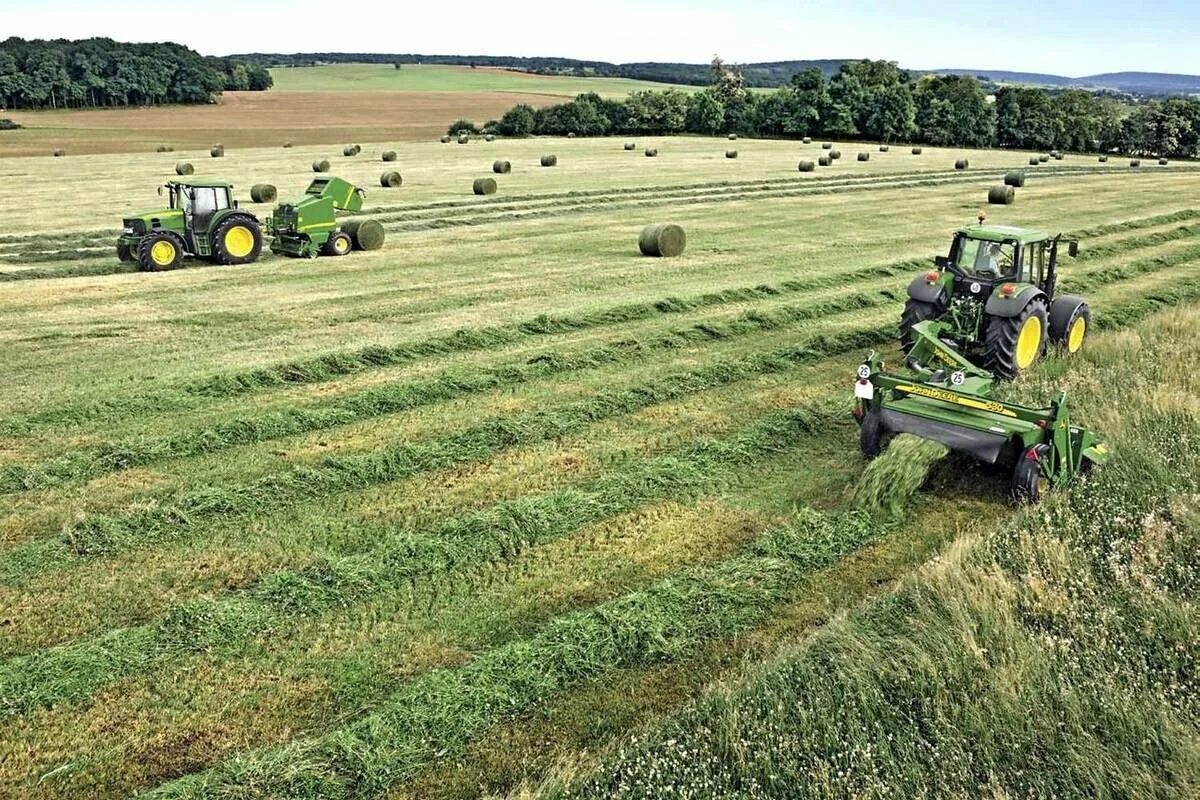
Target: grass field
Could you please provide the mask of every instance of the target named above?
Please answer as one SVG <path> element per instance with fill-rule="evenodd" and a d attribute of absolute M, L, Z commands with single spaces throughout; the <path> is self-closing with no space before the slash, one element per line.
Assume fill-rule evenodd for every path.
<path fill-rule="evenodd" d="M 987 188 L 1029 154 L 973 151 L 969 171 L 952 169 L 960 150 L 894 148 L 861 164 L 848 143 L 837 166 L 802 175 L 795 164 L 820 146 L 741 140 L 738 160 L 724 159 L 725 140 L 645 139 L 630 153 L 616 140 L 538 140 L 444 145 L 393 138 L 404 187 L 377 189 L 382 142 L 349 159 L 329 146 L 231 147 L 223 160 L 198 152 L 0 160 L 0 215 L 23 223 L 0 234 L 0 349 L 6 369 L 0 427 L 0 783 L 12 797 L 527 797 L 886 796 L 1094 796 L 1106 780 L 1119 796 L 1189 797 L 1200 787 L 1196 738 L 1198 433 L 1195 323 L 1200 286 L 1200 171 L 1187 164 L 1137 170 L 1078 156 L 1033 169 L 1015 205 L 990 209 L 992 221 L 1078 233 L 1084 252 L 1064 266 L 1061 286 L 1090 296 L 1098 332 L 1078 359 L 1052 358 L 1009 391 L 1043 399 L 1068 388 L 1076 418 L 1110 436 L 1115 462 L 1038 510 L 1009 504 L 1006 477 L 954 457 L 934 461 L 923 487 L 888 516 L 854 499 L 864 466 L 848 411 L 852 370 L 869 348 L 891 351 L 905 284 L 983 207 Z M 384 250 L 305 262 L 268 256 L 255 265 L 131 273 L 111 253 L 122 213 L 157 205 L 155 190 L 176 160 L 192 159 L 200 177 L 277 184 L 282 200 L 302 192 L 318 155 L 368 190 L 368 211 L 389 230 Z M 637 254 L 640 227 L 656 220 L 682 223 L 690 241 L 682 258 L 656 261 Z M 500 157 L 514 164 L 495 197 L 475 198 L 469 188 Z M 550 151 L 560 166 L 535 166 Z"/>
<path fill-rule="evenodd" d="M 388 64 L 333 64 L 313 67 L 276 68 L 271 70 L 276 89 L 283 91 L 380 91 L 545 94 L 554 97 L 572 97 L 582 93 L 595 92 L 602 96 L 622 97 L 637 90 L 678 88 L 693 92 L 697 88 L 646 81 L 617 78 L 582 78 L 563 76 L 549 76 L 495 68 L 478 68 L 432 65 L 405 65 L 399 70 Z"/>

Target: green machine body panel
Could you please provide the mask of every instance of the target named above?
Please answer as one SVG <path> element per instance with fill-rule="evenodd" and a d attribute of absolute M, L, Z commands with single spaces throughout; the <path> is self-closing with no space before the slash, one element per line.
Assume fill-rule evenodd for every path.
<path fill-rule="evenodd" d="M 337 212 L 356 212 L 362 209 L 365 192 L 339 177 L 313 179 L 300 200 L 278 204 L 267 224 L 267 232 L 273 237 L 270 246 L 273 253 L 296 257 L 316 257 L 334 232 L 338 230 Z"/>

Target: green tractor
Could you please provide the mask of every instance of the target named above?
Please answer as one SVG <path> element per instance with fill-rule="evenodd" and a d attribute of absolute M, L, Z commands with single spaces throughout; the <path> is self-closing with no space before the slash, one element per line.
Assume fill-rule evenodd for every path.
<path fill-rule="evenodd" d="M 136 214 L 123 220 L 123 231 L 116 244 L 117 257 L 123 262 L 136 261 L 142 270 L 157 271 L 179 268 L 185 254 L 228 265 L 257 261 L 262 249 L 262 230 L 254 214 L 240 210 L 232 195 L 232 184 L 223 182 L 171 181 L 159 188 L 159 193 L 169 195 L 169 208 Z"/>
<path fill-rule="evenodd" d="M 1059 345 L 1070 355 L 1081 349 L 1091 321 L 1087 301 L 1080 296 L 1055 294 L 1060 245 L 1066 243 L 1069 256 L 1078 254 L 1078 241 L 1029 229 L 985 224 L 982 213 L 977 224 L 956 231 L 948 256 L 935 259 L 936 268 L 916 277 L 908 288 L 908 297 L 900 324 L 901 347 L 907 354 L 915 344 L 914 327 L 922 322 L 936 320 L 945 323 L 939 334 L 1000 379 L 1011 380 L 1034 364 L 1051 342 Z"/>

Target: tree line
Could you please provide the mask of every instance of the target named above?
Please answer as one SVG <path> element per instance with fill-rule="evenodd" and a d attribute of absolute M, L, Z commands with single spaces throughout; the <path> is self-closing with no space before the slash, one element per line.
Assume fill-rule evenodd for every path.
<path fill-rule="evenodd" d="M 845 64 L 830 78 L 820 68 L 808 68 L 793 75 L 788 85 L 770 93 L 749 92 L 741 73 L 714 58 L 708 88 L 690 93 L 679 90 L 633 92 L 626 100 L 604 99 L 594 93 L 583 94 L 568 103 L 539 108 L 519 104 L 483 129 L 506 136 L 551 135 L 668 134 L 689 133 L 710 135 L 728 133 L 765 137 L 815 137 L 927 143 L 932 145 L 1107 152 L 1194 158 L 1200 149 L 1200 99 L 1177 97 L 1129 105 L 1079 89 L 1052 92 L 1032 87 L 1003 87 L 990 94 L 977 78 L 960 75 L 913 75 L 892 62 L 863 60 Z"/>
<path fill-rule="evenodd" d="M 263 65 L 232 58 L 205 57 L 181 45 L 172 43 L 137 44 L 97 38 L 76 41 L 60 40 L 25 40 L 14 37 L 0 42 L 0 109 L 48 109 L 131 106 L 211 102 L 215 94 L 227 90 L 265 91 L 274 83 L 269 72 Z"/>

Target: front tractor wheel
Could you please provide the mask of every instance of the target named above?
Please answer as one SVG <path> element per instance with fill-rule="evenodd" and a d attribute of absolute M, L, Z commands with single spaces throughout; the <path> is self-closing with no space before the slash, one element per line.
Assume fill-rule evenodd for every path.
<path fill-rule="evenodd" d="M 1019 373 L 1030 368 L 1043 353 L 1048 339 L 1048 322 L 1046 304 L 1040 297 L 1030 301 L 1020 313 L 1012 317 L 991 317 L 987 318 L 984 348 L 985 367 L 990 370 L 999 378 L 1013 381 Z"/>
<path fill-rule="evenodd" d="M 213 236 L 213 257 L 219 264 L 232 265 L 251 263 L 257 260 L 261 254 L 262 244 L 261 229 L 257 221 L 247 216 L 239 215 L 228 217 L 217 226 Z"/>
<path fill-rule="evenodd" d="M 141 242 L 138 248 L 137 258 L 140 269 L 144 271 L 163 271 L 177 269 L 181 265 L 183 257 L 183 250 L 182 241 L 172 233 L 159 230 L 148 235 Z"/>
<path fill-rule="evenodd" d="M 899 327 L 899 335 L 902 351 L 907 355 L 914 345 L 912 334 L 912 330 L 915 325 L 921 322 L 937 319 L 942 316 L 943 310 L 939 305 L 909 298 L 906 302 Z"/>
<path fill-rule="evenodd" d="M 129 262 L 134 261 L 136 257 L 129 244 L 119 241 L 116 245 L 116 254 L 120 262 Z"/>
<path fill-rule="evenodd" d="M 336 231 L 330 235 L 323 249 L 324 255 L 340 256 L 344 256 L 350 253 L 353 248 L 353 243 L 351 237 L 346 233 L 342 231 Z"/>

